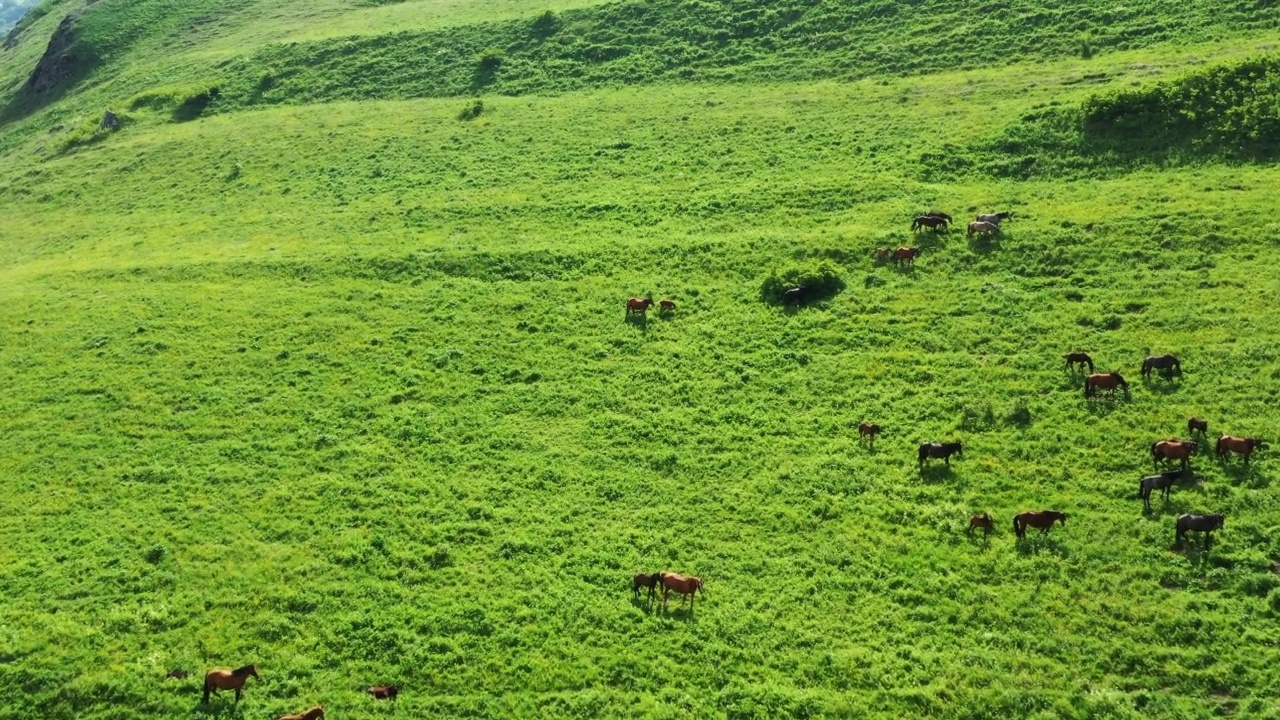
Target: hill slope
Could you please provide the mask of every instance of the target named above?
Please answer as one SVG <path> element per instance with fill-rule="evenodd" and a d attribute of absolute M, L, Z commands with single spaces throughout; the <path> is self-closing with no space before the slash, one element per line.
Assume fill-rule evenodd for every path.
<path fill-rule="evenodd" d="M 516 20 L 475 26 L 477 6 L 444 4 L 403 37 L 376 23 L 408 10 L 333 1 L 302 5 L 234 3 L 179 48 L 180 14 L 138 24 L 130 43 L 106 47 L 84 79 L 0 127 L 0 528 L 0 718 L 274 717 L 322 702 L 333 717 L 384 717 L 363 687 L 399 683 L 399 714 L 415 717 L 1179 717 L 1280 715 L 1273 693 L 1280 621 L 1280 511 L 1272 453 L 1220 463 L 1205 452 L 1168 499 L 1144 514 L 1134 486 L 1151 469 L 1150 442 L 1184 432 L 1188 415 L 1208 417 L 1211 431 L 1274 438 L 1277 425 L 1278 170 L 1266 152 L 1229 164 L 1212 151 L 1182 161 L 1074 165 L 1070 175 L 957 170 L 1045 111 L 1080 112 L 1221 76 L 1273 51 L 1263 5 L 1227 5 L 1214 32 L 1079 57 L 1065 44 L 1009 58 L 957 52 L 911 66 L 862 66 L 855 81 L 779 50 L 692 68 L 696 83 L 662 70 L 619 88 L 608 60 L 580 82 L 543 78 L 556 95 L 419 98 L 425 86 L 389 71 L 384 100 L 339 87 L 307 97 L 291 78 L 362 77 L 443 28 L 503 48 L 494 89 L 520 64 L 501 33 L 535 24 L 545 6 L 485 5 Z M 928 208 L 1016 213 L 997 239 L 910 232 L 911 216 Z M 706 578 L 694 611 L 631 599 L 630 574 L 666 567 Z M 846 286 L 831 298 L 792 310 L 760 299 L 771 274 L 834 271 Z M 1130 378 L 1131 397 L 1087 400 L 1061 355 L 1079 348 Z M 260 669 L 237 711 L 227 696 L 200 706 L 198 670 L 252 662 Z M 354 53 L 324 72 L 307 67 L 335 28 L 357 28 L 386 55 Z M 43 51 L 28 42 L 77 9 L 55 2 L 0 66 L 18 84 Z M 927 25 L 940 5 L 850 6 L 869 29 Z M 1227 514 L 1211 550 L 1174 544 L 1173 520 L 1182 511 Z M 251 104 L 232 81 L 275 52 L 299 61 Z M 1071 513 L 1050 535 L 1016 542 L 1008 527 L 1015 511 L 1046 507 Z M 1186 375 L 1143 382 L 1136 366 L 1148 352 L 1177 352 Z M 558 36 L 587 37 L 570 26 L 636 7 L 557 8 Z M 674 315 L 625 320 L 623 301 L 648 294 L 676 300 Z M 959 438 L 964 457 L 919 469 L 917 442 Z M 910 243 L 924 250 L 912 269 L 874 263 L 873 249 Z M 147 20 L 161 5 L 99 0 L 92 13 Z M 964 535 L 970 513 L 988 511 L 998 522 L 990 541 Z M 1202 6 L 1185 2 L 1148 21 L 1171 28 Z M 174 111 L 215 84 L 219 97 L 189 116 Z M 873 448 L 856 439 L 862 419 L 887 428 Z M 107 106 L 126 118 L 120 131 L 94 129 Z M 728 2 L 679 11 L 747 13 Z M 1117 11 L 1082 2 L 1081 19 Z M 172 667 L 194 671 L 187 681 L 161 680 Z"/>

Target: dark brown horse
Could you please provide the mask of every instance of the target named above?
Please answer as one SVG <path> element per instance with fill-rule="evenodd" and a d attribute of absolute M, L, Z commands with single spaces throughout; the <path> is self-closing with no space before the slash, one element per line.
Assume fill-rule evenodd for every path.
<path fill-rule="evenodd" d="M 861 441 L 865 439 L 868 443 L 873 444 L 882 428 L 877 424 L 866 422 L 861 422 L 858 428 Z"/>
<path fill-rule="evenodd" d="M 179 680 L 187 678 L 189 674 L 185 669 L 172 669 L 166 675 L 166 679 L 179 679 Z"/>
<path fill-rule="evenodd" d="M 1065 365 L 1068 371 L 1074 371 L 1078 365 L 1081 370 L 1087 366 L 1090 374 L 1094 372 L 1094 364 L 1091 358 L 1087 353 L 1081 352 L 1072 352 L 1065 355 Z"/>
<path fill-rule="evenodd" d="M 921 252 L 919 247 L 912 246 L 910 247 L 903 246 L 897 248 L 894 252 L 894 260 L 899 265 L 907 264 L 912 266 L 916 257 L 920 256 Z"/>
<path fill-rule="evenodd" d="M 648 596 L 651 601 L 654 597 L 657 587 L 660 583 L 660 577 L 661 573 L 645 574 L 647 573 L 638 573 L 633 576 L 633 597 L 639 599 L 641 588 L 648 588 Z"/>
<path fill-rule="evenodd" d="M 945 463 L 949 466 L 950 456 L 954 454 L 963 457 L 962 443 L 958 441 L 954 442 L 936 443 L 923 443 L 919 446 L 918 453 L 918 464 L 922 467 L 930 458 L 944 459 Z"/>
<path fill-rule="evenodd" d="M 208 671 L 205 676 L 202 703 L 208 703 L 211 693 L 215 693 L 220 690 L 235 690 L 235 702 L 238 703 L 242 694 L 242 689 L 248 677 L 259 678 L 255 665 L 250 664 L 233 670 L 224 668 L 215 668 Z"/>
<path fill-rule="evenodd" d="M 659 302 L 660 311 L 658 312 L 665 314 L 674 312 L 676 309 L 676 305 L 674 301 L 668 299 L 664 299 Z"/>
<path fill-rule="evenodd" d="M 1154 466 L 1158 468 L 1160 461 L 1175 459 L 1180 461 L 1182 470 L 1188 469 L 1191 457 L 1198 451 L 1198 443 L 1191 441 L 1184 441 L 1174 438 L 1153 442 L 1150 448 Z"/>
<path fill-rule="evenodd" d="M 1059 522 L 1064 526 L 1069 515 L 1060 512 L 1044 510 L 1045 511 L 1028 511 L 1017 514 L 1014 519 L 1014 528 L 1016 536 L 1020 539 L 1026 538 L 1026 527 L 1037 527 L 1042 534 L 1048 534 L 1054 522 Z"/>
<path fill-rule="evenodd" d="M 648 308 L 652 306 L 654 302 L 652 298 L 633 298 L 628 299 L 626 306 L 626 315 L 630 316 L 634 314 L 645 316 Z"/>
<path fill-rule="evenodd" d="M 1167 354 L 1159 356 L 1149 356 L 1144 359 L 1142 367 L 1142 376 L 1145 378 L 1149 376 L 1153 370 L 1158 369 L 1164 371 L 1162 374 L 1167 379 L 1171 379 L 1173 374 L 1182 375 L 1180 361 L 1173 355 Z"/>
<path fill-rule="evenodd" d="M 703 588 L 703 582 L 699 577 L 685 576 L 675 573 L 663 572 L 658 574 L 663 587 L 663 606 L 666 607 L 670 591 L 675 591 L 682 596 L 681 604 L 688 599 L 692 610 L 695 591 L 706 597 Z"/>
<path fill-rule="evenodd" d="M 967 233 L 970 237 L 975 234 L 986 236 L 999 233 L 1000 229 L 999 224 L 985 221 L 976 221 L 968 224 L 967 229 Z"/>
<path fill-rule="evenodd" d="M 389 699 L 394 700 L 398 694 L 398 686 L 393 684 L 391 685 L 370 686 L 366 691 L 376 699 Z"/>
<path fill-rule="evenodd" d="M 1206 515 L 1183 514 L 1178 517 L 1176 523 L 1176 542 L 1178 546 L 1182 546 L 1186 532 L 1195 531 L 1204 533 L 1206 552 L 1210 547 L 1210 533 L 1224 528 L 1224 516 L 1220 514 Z"/>
<path fill-rule="evenodd" d="M 1123 377 L 1116 371 L 1104 373 L 1094 373 L 1086 376 L 1084 393 L 1086 398 L 1094 396 L 1099 389 L 1106 390 L 1108 397 L 1112 396 L 1117 387 L 1123 388 L 1125 395 L 1129 398 L 1129 386 Z"/>
<path fill-rule="evenodd" d="M 982 528 L 986 537 L 995 531 L 993 519 L 985 512 L 980 515 L 973 515 L 970 519 L 966 534 L 971 535 L 975 528 Z"/>
<path fill-rule="evenodd" d="M 939 211 L 931 210 L 923 215 L 925 216 L 939 218 L 946 220 L 948 223 L 952 223 L 953 219 L 951 215 Z"/>
<path fill-rule="evenodd" d="M 1177 471 L 1166 471 L 1156 475 L 1147 476 L 1141 479 L 1139 489 L 1139 498 L 1143 500 L 1145 511 L 1151 511 L 1150 498 L 1153 491 L 1159 491 L 1163 500 L 1168 501 L 1170 489 L 1176 482 L 1181 475 L 1181 470 Z"/>
<path fill-rule="evenodd" d="M 1204 436 L 1208 430 L 1208 421 L 1192 416 L 1188 421 L 1187 426 L 1189 434 L 1197 434 Z"/>
<path fill-rule="evenodd" d="M 1247 438 L 1224 435 L 1218 438 L 1216 445 L 1216 454 L 1219 460 L 1225 459 L 1231 451 L 1232 452 L 1242 455 L 1245 463 L 1249 462 L 1251 454 L 1256 450 L 1264 450 L 1268 447 L 1264 440 L 1257 438 Z"/>
<path fill-rule="evenodd" d="M 325 713 L 322 706 L 318 705 L 300 713 L 280 716 L 277 720 L 319 720 L 325 717 Z"/>
<path fill-rule="evenodd" d="M 936 216 L 926 215 L 916 217 L 913 221 L 911 228 L 914 231 L 929 228 L 936 232 L 940 228 L 944 230 L 948 228 L 949 222 L 944 218 Z"/>

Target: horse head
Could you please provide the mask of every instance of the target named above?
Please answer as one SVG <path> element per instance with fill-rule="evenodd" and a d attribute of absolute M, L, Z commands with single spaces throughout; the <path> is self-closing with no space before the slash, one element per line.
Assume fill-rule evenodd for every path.
<path fill-rule="evenodd" d="M 247 676 L 251 676 L 255 678 L 260 679 L 260 678 L 256 669 L 256 665 L 250 664 L 244 668 L 244 674 Z"/>
<path fill-rule="evenodd" d="M 1068 517 L 1068 513 L 1058 513 L 1058 519 L 1064 527 Z"/>

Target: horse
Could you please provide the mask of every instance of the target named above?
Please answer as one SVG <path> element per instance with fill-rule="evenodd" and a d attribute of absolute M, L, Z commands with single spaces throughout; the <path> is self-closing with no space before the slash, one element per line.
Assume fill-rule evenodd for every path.
<path fill-rule="evenodd" d="M 1107 391 L 1107 396 L 1111 398 L 1117 386 L 1123 388 L 1125 395 L 1129 397 L 1129 385 L 1118 372 L 1111 371 L 1106 373 L 1094 373 L 1086 376 L 1084 392 L 1086 399 L 1096 395 L 1098 389 L 1103 389 Z"/>
<path fill-rule="evenodd" d="M 1268 448 L 1267 444 L 1260 438 L 1246 438 L 1223 435 L 1218 438 L 1216 445 L 1216 454 L 1219 460 L 1223 460 L 1231 451 L 1243 456 L 1245 464 L 1249 462 L 1253 450 L 1264 450 Z"/>
<path fill-rule="evenodd" d="M 981 214 L 976 217 L 976 221 L 990 223 L 999 226 L 1003 221 L 1012 219 L 1014 213 L 1010 212 L 999 212 L 1001 213 L 987 214 Z"/>
<path fill-rule="evenodd" d="M 1187 425 L 1189 434 L 1198 434 L 1202 436 L 1207 435 L 1208 425 L 1208 421 L 1193 416 L 1188 420 Z"/>
<path fill-rule="evenodd" d="M 659 580 L 663 586 L 663 607 L 666 607 L 670 591 L 673 590 L 682 595 L 682 603 L 688 598 L 692 610 L 695 592 L 702 594 L 704 598 L 703 582 L 700 578 L 662 571 L 659 575 Z"/>
<path fill-rule="evenodd" d="M 645 573 L 638 573 L 633 576 L 633 597 L 637 599 L 640 597 L 640 589 L 643 587 L 648 588 L 648 596 L 651 601 L 654 597 L 657 587 L 660 582 L 660 573 L 647 574 Z"/>
<path fill-rule="evenodd" d="M 1162 500 L 1168 501 L 1170 489 L 1181 475 L 1181 470 L 1177 471 L 1166 471 L 1159 474 L 1143 477 L 1140 482 L 1138 497 L 1143 500 L 1145 511 L 1151 511 L 1150 500 L 1151 493 L 1156 490 L 1160 491 Z"/>
<path fill-rule="evenodd" d="M 1162 374 L 1168 379 L 1175 373 L 1181 376 L 1182 372 L 1180 362 L 1174 355 L 1167 354 L 1159 356 L 1149 356 L 1144 359 L 1142 367 L 1142 375 L 1144 378 L 1148 377 L 1153 369 L 1158 369 L 1166 371 Z"/>
<path fill-rule="evenodd" d="M 921 443 L 918 450 L 918 464 L 922 466 L 931 458 L 937 458 L 944 459 L 947 466 L 949 466 L 950 456 L 956 454 L 963 458 L 962 442 L 957 441 L 956 442 L 934 443 Z"/>
<path fill-rule="evenodd" d="M 970 237 L 975 234 L 979 234 L 985 237 L 991 234 L 999 234 L 999 224 L 986 221 L 976 221 L 968 224 L 967 229 L 967 233 Z"/>
<path fill-rule="evenodd" d="M 381 700 L 384 699 L 390 699 L 394 700 L 398 694 L 398 687 L 394 684 L 390 685 L 370 686 L 367 691 L 373 698 Z"/>
<path fill-rule="evenodd" d="M 1075 371 L 1077 365 L 1079 365 L 1081 370 L 1087 365 L 1090 373 L 1094 372 L 1094 364 L 1091 358 L 1087 353 L 1081 352 L 1072 352 L 1064 355 L 1066 367 L 1069 371 Z"/>
<path fill-rule="evenodd" d="M 938 218 L 940 218 L 950 223 L 954 222 L 952 216 L 942 212 L 934 210 L 930 210 L 930 211 L 924 214 L 924 216 Z"/>
<path fill-rule="evenodd" d="M 921 254 L 920 248 L 915 246 L 908 247 L 904 246 L 897 248 L 894 252 L 894 260 L 898 265 L 906 264 L 914 265 L 914 259 Z"/>
<path fill-rule="evenodd" d="M 974 528 L 982 528 L 986 537 L 994 532 L 994 522 L 988 513 L 985 512 L 980 515 L 975 515 L 971 516 L 966 533 L 971 536 Z"/>
<path fill-rule="evenodd" d="M 785 290 L 782 294 L 782 299 L 785 305 L 798 305 L 805 301 L 806 292 L 805 288 L 798 286 Z"/>
<path fill-rule="evenodd" d="M 646 315 L 647 309 L 654 304 L 653 298 L 633 298 L 628 299 L 626 306 L 626 315 L 638 314 L 642 317 Z"/>
<path fill-rule="evenodd" d="M 1040 529 L 1041 534 L 1047 534 L 1051 529 L 1054 522 L 1060 522 L 1065 528 L 1065 523 L 1068 517 L 1066 513 L 1045 510 L 1041 511 L 1025 511 L 1014 516 L 1014 528 L 1017 538 L 1022 539 L 1026 537 L 1026 528 L 1030 526 Z"/>
<path fill-rule="evenodd" d="M 202 703 L 208 704 L 211 693 L 215 693 L 220 690 L 234 690 L 236 704 L 241 699 L 242 689 L 248 677 L 259 678 L 255 665 L 250 664 L 233 670 L 224 668 L 215 668 L 208 671 L 205 676 Z"/>
<path fill-rule="evenodd" d="M 944 230 L 948 228 L 948 222 L 945 218 L 929 215 L 923 215 L 915 218 L 912 223 L 911 229 L 914 231 L 921 230 L 927 227 L 936 232 L 940 228 Z"/>
<path fill-rule="evenodd" d="M 187 678 L 189 673 L 183 669 L 172 669 L 166 675 L 166 679 L 176 679 L 181 680 Z"/>
<path fill-rule="evenodd" d="M 1189 531 L 1204 532 L 1206 552 L 1210 547 L 1210 533 L 1224 528 L 1224 518 L 1223 514 L 1204 515 L 1182 514 L 1176 520 L 1176 543 L 1178 547 L 1182 546 L 1185 534 Z"/>
<path fill-rule="evenodd" d="M 1150 446 L 1153 463 L 1158 469 L 1160 460 L 1179 459 L 1183 471 L 1188 469 L 1191 456 L 1197 452 L 1199 445 L 1193 441 L 1182 441 L 1175 438 L 1155 442 Z"/>
<path fill-rule="evenodd" d="M 888 261 L 892 255 L 892 251 L 886 247 L 877 247 L 874 251 L 873 255 L 875 260 L 882 263 Z"/>
<path fill-rule="evenodd" d="M 277 720 L 319 720 L 325 717 L 325 713 L 322 706 L 318 705 L 300 713 L 280 716 Z"/>
<path fill-rule="evenodd" d="M 860 440 L 865 440 L 869 443 L 874 444 L 875 439 L 881 431 L 881 427 L 877 424 L 865 422 L 861 422 L 858 428 Z"/>
<path fill-rule="evenodd" d="M 676 308 L 676 304 L 672 300 L 664 299 L 659 302 L 660 310 L 659 312 L 663 314 L 675 312 Z"/>

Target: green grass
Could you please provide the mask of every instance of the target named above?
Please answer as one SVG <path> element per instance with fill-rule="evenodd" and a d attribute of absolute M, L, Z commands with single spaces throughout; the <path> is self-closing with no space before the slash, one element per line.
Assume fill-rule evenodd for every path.
<path fill-rule="evenodd" d="M 1280 215 L 1275 164 L 1188 164 L 1019 180 L 975 172 L 929 179 L 921 155 L 991 142 L 1037 107 L 1079 107 L 1110 87 L 1154 87 L 1206 62 L 1234 63 L 1277 39 L 1262 32 L 1245 41 L 1156 46 L 962 71 L 850 81 L 683 83 L 514 97 L 486 93 L 478 116 L 470 98 L 287 104 L 176 121 L 172 110 L 206 81 L 180 52 L 169 74 L 156 56 L 114 76 L 111 63 L 66 99 L 0 129 L 0 529 L 0 718 L 274 717 L 322 702 L 334 718 L 385 717 L 361 689 L 377 681 L 401 684 L 400 716 L 421 717 L 1275 717 L 1280 544 L 1275 455 L 1264 451 L 1249 468 L 1196 457 L 1196 476 L 1146 516 L 1135 493 L 1153 440 L 1184 433 L 1189 414 L 1209 418 L 1212 430 L 1275 438 L 1280 355 L 1276 350 Z M 631 603 L 629 575 L 664 568 L 702 575 L 708 592 L 693 614 Z M 198 708 L 198 681 L 161 681 L 167 669 L 258 663 L 240 710 Z M 1018 217 L 994 243 L 908 232 L 912 214 L 935 207 L 958 217 L 1008 208 Z M 764 300 L 770 278 L 825 267 L 841 276 L 844 290 L 794 312 Z M 1131 377 L 1132 401 L 1086 400 L 1060 356 L 1078 348 Z M 1179 512 L 1225 512 L 1212 552 L 1173 549 L 1173 519 Z M 1067 526 L 1019 545 L 1008 530 L 1014 511 L 1044 507 L 1071 513 Z M 109 97 L 133 122 L 91 144 L 58 150 Z M 915 443 L 958 437 L 967 450 L 951 469 L 916 470 Z M 1177 352 L 1187 373 L 1179 383 L 1140 382 L 1137 365 L 1147 352 Z M 626 323 L 622 302 L 643 294 L 677 301 L 675 316 Z M 914 242 L 925 248 L 913 271 L 874 264 L 873 248 Z M 990 511 L 1000 532 L 986 545 L 963 536 L 969 513 Z M 874 451 L 855 438 L 862 419 L 887 428 Z"/>

